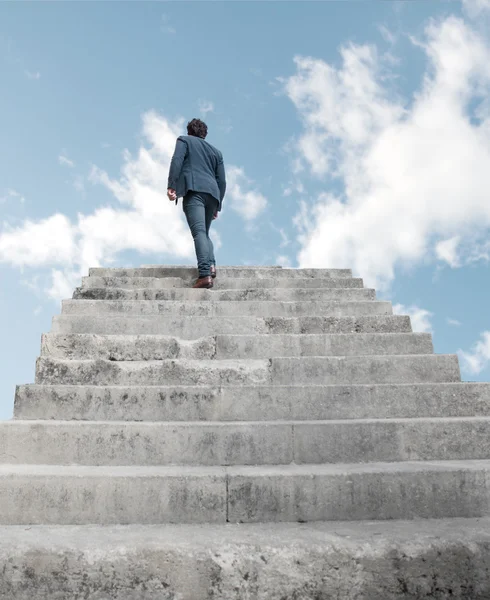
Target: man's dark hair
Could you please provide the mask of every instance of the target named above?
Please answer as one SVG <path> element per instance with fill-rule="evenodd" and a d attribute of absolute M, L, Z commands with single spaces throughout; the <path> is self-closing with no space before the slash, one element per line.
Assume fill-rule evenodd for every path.
<path fill-rule="evenodd" d="M 204 139 L 206 138 L 208 129 L 205 123 L 199 119 L 192 119 L 187 125 L 187 131 L 188 135 L 195 136 Z"/>

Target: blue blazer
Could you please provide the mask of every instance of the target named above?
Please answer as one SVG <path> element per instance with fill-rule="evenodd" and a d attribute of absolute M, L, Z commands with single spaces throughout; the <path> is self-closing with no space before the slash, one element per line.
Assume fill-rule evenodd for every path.
<path fill-rule="evenodd" d="M 203 139 L 195 136 L 180 136 L 177 140 L 175 149 L 170 166 L 167 188 L 176 190 L 177 198 L 183 197 L 190 191 L 209 193 L 219 201 L 218 210 L 221 210 L 222 204 L 226 189 L 226 179 L 222 153 Z"/>

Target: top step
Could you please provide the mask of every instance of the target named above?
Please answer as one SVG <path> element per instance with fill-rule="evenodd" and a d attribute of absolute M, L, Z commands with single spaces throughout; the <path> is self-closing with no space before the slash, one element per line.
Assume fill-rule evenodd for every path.
<path fill-rule="evenodd" d="M 251 268 L 249 267 L 224 267 L 218 267 L 218 277 L 224 277 L 247 278 L 251 277 L 259 279 L 280 278 L 302 278 L 352 278 L 352 269 L 286 269 L 274 267 Z M 193 279 L 197 277 L 197 269 L 192 267 L 171 266 L 131 268 L 127 269 L 123 268 L 91 268 L 89 271 L 89 276 L 101 277 L 152 277 L 156 278 L 175 277 L 186 279 Z"/>

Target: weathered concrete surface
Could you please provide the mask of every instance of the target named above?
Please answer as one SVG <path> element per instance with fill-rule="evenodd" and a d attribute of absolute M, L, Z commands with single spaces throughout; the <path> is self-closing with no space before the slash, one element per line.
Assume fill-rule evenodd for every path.
<path fill-rule="evenodd" d="M 81 524 L 186 523 L 210 523 L 226 521 L 226 470 L 220 467 L 108 466 L 16 465 L 0 464 L 0 524 Z"/>
<path fill-rule="evenodd" d="M 71 359 L 102 359 L 114 361 L 136 361 L 174 359 L 210 360 L 216 357 L 216 337 L 211 336 L 194 340 L 182 340 L 174 336 L 154 335 L 125 335 L 103 336 L 92 334 L 43 334 L 41 345 L 41 355 L 54 358 Z"/>
<path fill-rule="evenodd" d="M 228 522 L 265 522 L 286 521 L 293 522 L 339 520 L 448 518 L 453 517 L 477 517 L 490 515 L 490 461 L 445 461 L 317 465 L 300 465 L 252 467 L 228 467 Z"/>
<path fill-rule="evenodd" d="M 490 596 L 490 521 L 486 519 L 453 519 L 433 521 L 292 524 L 228 525 L 186 525 L 105 527 L 0 527 L 0 598 L 8 600 L 349 600 L 487 600 Z"/>
<path fill-rule="evenodd" d="M 62 306 L 62 314 L 69 315 L 94 315 L 98 316 L 120 314 L 131 316 L 146 315 L 192 316 L 205 317 L 256 316 L 260 317 L 289 316 L 319 316 L 326 315 L 336 317 L 349 316 L 388 315 L 392 314 L 392 306 L 390 302 L 373 301 L 359 302 L 338 302 L 305 301 L 293 302 L 259 301 L 184 302 L 164 301 L 147 301 L 143 300 L 131 301 L 89 300 L 64 300 Z"/>
<path fill-rule="evenodd" d="M 490 454 L 490 417 L 458 417 L 429 419 L 369 419 L 318 421 L 179 422 L 168 423 L 156 422 L 17 421 L 0 423 L 0 462 L 15 464 L 148 465 L 259 465 L 386 462 L 418 460 L 441 460 L 486 459 Z"/>
<path fill-rule="evenodd" d="M 0 424 L 0 463 L 23 464 L 136 465 L 195 465 L 218 466 L 225 465 L 288 464 L 294 461 L 294 443 L 293 426 L 291 422 L 250 422 L 230 423 L 206 422 L 196 423 L 190 422 L 172 423 L 150 422 L 141 423 L 123 422 L 12 421 Z M 468 425 L 463 431 L 468 432 L 472 425 Z"/>
<path fill-rule="evenodd" d="M 363 288 L 363 282 L 361 278 L 287 278 L 276 279 L 272 274 L 270 278 L 260 278 L 249 276 L 241 278 L 235 277 L 224 278 L 220 277 L 215 281 L 213 290 L 242 290 L 263 288 L 267 289 L 272 288 L 283 289 L 302 288 L 315 289 L 320 288 L 324 289 L 335 288 Z M 107 287 L 126 288 L 130 289 L 137 288 L 169 289 L 170 288 L 191 287 L 191 281 L 187 280 L 172 278 L 130 277 L 98 277 L 82 277 L 82 288 L 88 288 L 92 287 L 96 288 Z"/>
<path fill-rule="evenodd" d="M 277 358 L 271 359 L 271 383 L 284 385 L 303 383 L 313 385 L 341 384 L 396 383 L 449 382 L 460 381 L 460 373 L 457 355 L 432 355 L 411 355 L 327 357 Z"/>
<path fill-rule="evenodd" d="M 65 360 L 46 357 L 39 357 L 36 364 L 36 383 L 47 383 L 75 385 L 174 385 L 189 384 L 193 385 L 256 384 L 270 383 L 270 365 L 268 360 L 190 360 L 136 361 L 123 362 L 100 360 Z"/>
<path fill-rule="evenodd" d="M 412 331 L 409 317 L 400 315 L 345 317 L 211 317 L 204 319 L 200 317 L 166 316 L 133 316 L 61 315 L 53 317 L 52 333 L 71 333 L 120 334 L 159 334 L 177 336 L 183 339 L 194 339 L 212 335 L 221 334 L 312 333 L 407 333 Z"/>
<path fill-rule="evenodd" d="M 206 467 L 172 466 L 100 466 L 20 465 L 0 464 L 0 524 L 99 524 L 229 522 L 286 522 L 354 520 L 378 520 L 464 517 L 470 518 L 490 515 L 490 460 L 463 461 L 441 461 L 349 464 Z"/>
<path fill-rule="evenodd" d="M 356 334 L 315 334 L 237 335 L 216 335 L 216 358 L 263 358 L 286 357 L 326 356 L 394 355 L 403 354 L 429 354 L 433 352 L 432 337 L 428 334 L 402 333 L 379 334 L 375 333 Z"/>
<path fill-rule="evenodd" d="M 18 419 L 69 419 L 82 420 L 157 421 L 220 420 L 224 421 L 289 419 L 308 420 L 342 419 L 483 416 L 490 416 L 490 384 L 486 383 L 438 383 L 359 385 L 243 386 L 105 386 L 33 385 L 17 386 L 14 415 Z"/>
<path fill-rule="evenodd" d="M 279 280 L 286 279 L 311 278 L 319 279 L 326 278 L 352 278 L 352 273 L 351 269 L 300 269 L 267 267 L 259 268 L 242 267 L 236 266 L 230 267 L 224 266 L 219 268 L 219 276 L 224 278 L 229 277 L 240 278 L 253 276 L 258 279 L 265 279 L 273 277 Z M 156 266 L 154 267 L 126 268 L 93 268 L 89 269 L 89 276 L 102 277 L 106 276 L 115 277 L 152 277 L 156 278 L 179 277 L 185 280 L 191 280 L 196 278 L 198 274 L 196 268 L 173 266 Z"/>
<path fill-rule="evenodd" d="M 182 340 L 174 336 L 152 335 L 106 335 L 84 334 L 46 334 L 42 336 L 41 355 L 54 358 L 71 359 L 103 359 L 117 361 L 132 361 L 174 359 L 249 359 L 297 356 L 354 356 L 365 355 L 428 354 L 434 352 L 430 334 L 401 333 L 385 334 L 357 334 L 218 335 L 194 340 Z"/>
<path fill-rule="evenodd" d="M 317 384 L 344 384 L 450 382 L 459 381 L 460 377 L 457 355 L 410 355 L 280 358 L 248 360 L 233 359 L 204 360 L 169 359 L 153 361 L 70 360 L 47 357 L 39 357 L 36 364 L 36 383 L 76 385 L 199 385 L 235 385 L 242 383 L 246 385 L 270 383 L 282 385 Z"/>
<path fill-rule="evenodd" d="M 248 301 L 283 301 L 287 302 L 302 301 L 368 301 L 376 299 L 375 289 L 353 288 L 282 288 L 236 289 L 232 290 L 218 289 L 209 290 L 205 289 L 179 288 L 168 289 L 148 288 L 125 288 L 103 287 L 99 288 L 87 287 L 85 288 L 76 288 L 73 295 L 74 299 L 101 300 L 125 300 L 134 301 L 138 300 L 161 301 Z"/>

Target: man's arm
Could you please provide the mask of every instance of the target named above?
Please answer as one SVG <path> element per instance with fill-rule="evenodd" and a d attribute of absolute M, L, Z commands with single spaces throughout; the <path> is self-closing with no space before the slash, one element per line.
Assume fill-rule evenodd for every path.
<path fill-rule="evenodd" d="M 169 172 L 168 182 L 167 189 L 176 190 L 177 183 L 181 173 L 182 167 L 187 150 L 187 144 L 179 137 L 176 142 L 176 146 L 171 162 Z"/>
<path fill-rule="evenodd" d="M 216 174 L 215 174 L 220 193 L 220 204 L 223 200 L 225 195 L 226 189 L 226 178 L 224 164 L 222 155 L 220 155 L 216 169 Z"/>

